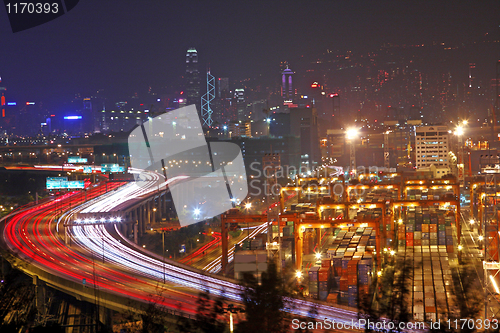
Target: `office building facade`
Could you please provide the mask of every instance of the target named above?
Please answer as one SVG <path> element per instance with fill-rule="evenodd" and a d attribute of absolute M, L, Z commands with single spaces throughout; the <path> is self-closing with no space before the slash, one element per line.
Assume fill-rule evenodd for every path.
<path fill-rule="evenodd" d="M 421 126 L 416 128 L 415 135 L 416 159 L 416 165 L 417 169 L 423 168 L 427 168 L 433 165 L 438 168 L 449 168 L 449 156 L 450 146 L 449 137 L 450 135 L 447 126 Z"/>

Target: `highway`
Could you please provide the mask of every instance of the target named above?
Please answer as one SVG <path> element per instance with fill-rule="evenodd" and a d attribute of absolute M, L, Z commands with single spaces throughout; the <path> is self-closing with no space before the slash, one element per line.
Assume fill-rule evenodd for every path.
<path fill-rule="evenodd" d="M 113 293 L 144 302 L 154 301 L 168 309 L 180 309 L 187 313 L 195 314 L 197 296 L 200 291 L 207 290 L 212 294 L 221 295 L 235 302 L 241 302 L 241 286 L 234 281 L 214 275 L 168 260 L 163 263 L 160 257 L 145 250 L 130 242 L 119 234 L 116 226 L 99 224 L 91 225 L 71 226 L 70 233 L 73 245 L 67 246 L 58 232 L 63 223 L 74 222 L 72 214 L 84 212 L 112 211 L 114 207 L 125 205 L 127 200 L 136 200 L 166 184 L 159 185 L 158 180 L 162 175 L 150 173 L 144 187 L 139 187 L 134 183 L 121 186 L 114 184 L 107 189 L 115 189 L 101 196 L 103 184 L 88 190 L 86 203 L 82 192 L 72 192 L 47 203 L 28 209 L 9 218 L 4 230 L 4 239 L 11 253 L 37 267 L 45 270 L 71 281 L 84 282 L 90 288 L 96 287 L 100 292 Z M 357 312 L 319 304 L 318 311 L 318 318 L 347 323 L 357 319 Z M 298 316 L 306 316 L 313 303 L 308 301 L 291 299 L 289 311 Z M 59 210 L 65 212 L 61 218 L 57 219 Z M 155 297 L 159 292 L 163 293 L 161 298 Z M 257 227 L 253 232 L 260 232 Z"/>

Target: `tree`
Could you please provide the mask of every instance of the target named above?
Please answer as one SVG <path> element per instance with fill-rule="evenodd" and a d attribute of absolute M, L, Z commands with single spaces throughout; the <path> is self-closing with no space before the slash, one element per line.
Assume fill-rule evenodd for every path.
<path fill-rule="evenodd" d="M 380 314 L 378 310 L 374 306 L 373 301 L 372 303 L 374 293 L 375 293 L 377 286 L 377 281 L 378 280 L 374 279 L 371 284 L 369 293 L 359 296 L 358 301 L 359 306 L 358 319 L 364 319 L 371 322 L 380 322 Z M 365 327 L 365 332 L 369 332 L 374 331 L 368 327 Z"/>
<path fill-rule="evenodd" d="M 268 266 L 267 272 L 263 272 L 260 285 L 255 277 L 251 274 L 245 274 L 243 280 L 245 287 L 241 295 L 246 314 L 245 320 L 238 325 L 238 332 L 247 332 L 251 333 L 258 332 L 275 332 L 273 333 L 287 332 L 286 315 L 284 311 L 286 304 L 285 297 L 287 293 L 284 289 L 282 282 L 278 275 L 276 266 L 272 261 Z"/>
<path fill-rule="evenodd" d="M 386 317 L 390 322 L 394 323 L 395 331 L 400 332 L 399 323 L 406 323 L 412 320 L 412 315 L 409 311 L 408 297 L 410 292 L 408 287 L 413 278 L 411 273 L 412 269 L 410 263 L 403 260 L 398 260 L 391 265 L 386 266 L 380 285 L 378 304 L 378 311 L 368 314 L 375 317 Z"/>
<path fill-rule="evenodd" d="M 481 282 L 478 278 L 473 264 L 465 262 L 459 266 L 458 270 L 454 270 L 452 274 L 454 282 L 451 289 L 456 303 L 455 309 L 450 309 L 449 319 L 453 320 L 456 319 L 475 319 L 480 318 L 481 313 L 484 302 Z M 462 329 L 456 331 L 467 332 L 472 332 L 476 330 L 472 329 L 469 329 L 466 324 Z"/>
<path fill-rule="evenodd" d="M 150 301 L 144 309 L 143 313 L 140 315 L 142 320 L 142 333 L 161 333 L 165 332 L 165 329 L 172 325 L 168 319 L 172 317 L 166 313 L 166 309 L 161 305 L 166 303 L 166 298 L 163 294 L 162 288 L 158 284 L 155 291 L 155 294 L 150 295 Z"/>
<path fill-rule="evenodd" d="M 204 290 L 206 291 L 201 292 L 197 301 L 198 306 L 197 308 L 196 321 L 195 325 L 203 332 L 208 333 L 223 333 L 226 328 L 226 324 L 222 317 L 224 314 L 224 303 L 222 298 L 218 297 L 212 301 L 209 294 L 209 290 Z"/>

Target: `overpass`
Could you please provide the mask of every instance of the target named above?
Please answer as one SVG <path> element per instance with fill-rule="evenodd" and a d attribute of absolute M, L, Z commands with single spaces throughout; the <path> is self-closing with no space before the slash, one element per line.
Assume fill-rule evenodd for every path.
<path fill-rule="evenodd" d="M 191 316 L 195 313 L 197 296 L 200 290 L 208 290 L 212 294 L 225 296 L 230 302 L 241 303 L 241 288 L 236 281 L 207 273 L 169 260 L 165 260 L 129 241 L 121 232 L 121 223 L 76 225 L 72 223 L 78 214 L 91 213 L 103 213 L 88 211 L 97 205 L 109 211 L 123 204 L 118 198 L 125 198 L 126 191 L 137 191 L 137 184 L 131 183 L 101 195 L 98 188 L 91 189 L 87 194 L 87 201 L 82 192 L 73 192 L 52 201 L 9 216 L 3 232 L 3 240 L 13 259 L 29 264 L 25 270 L 28 274 L 37 276 L 48 284 L 86 300 L 90 296 L 85 287 L 79 286 L 85 279 L 87 288 L 99 291 L 99 299 L 105 307 L 111 308 L 128 303 L 138 310 L 140 304 L 149 303 L 159 287 L 166 297 L 160 305 L 170 311 L 181 311 L 183 315 Z M 318 307 L 319 316 L 346 323 L 357 319 L 357 310 L 344 307 L 335 307 L 319 302 Z M 165 184 L 159 188 L 152 174 L 152 178 L 137 198 L 148 200 L 167 188 Z M 306 316 L 313 303 L 308 301 L 293 299 L 289 299 L 291 306 L 288 310 L 298 316 Z M 71 245 L 66 244 L 64 237 L 59 234 L 65 223 Z M 122 206 L 128 214 L 132 214 L 138 201 L 128 206 Z M 66 213 L 58 219 L 54 209 L 56 205 Z M 113 298 L 121 295 L 124 299 Z"/>

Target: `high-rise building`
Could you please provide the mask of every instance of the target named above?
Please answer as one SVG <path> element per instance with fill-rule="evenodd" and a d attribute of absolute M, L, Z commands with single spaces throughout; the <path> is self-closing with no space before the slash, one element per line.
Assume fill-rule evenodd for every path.
<path fill-rule="evenodd" d="M 200 77 L 198 67 L 198 56 L 196 48 L 188 48 L 186 55 L 186 61 L 185 84 L 187 104 L 196 104 L 199 113 L 200 111 Z"/>
<path fill-rule="evenodd" d="M 4 92 L 6 89 L 7 88 L 3 87 L 0 86 L 1 95 L 0 100 L 0 109 L 1 117 L 4 118 L 6 117 L 6 112 L 5 108 L 6 104 L 4 93 Z M 1 77 L 0 76 L 0 85 L 2 81 Z"/>
<path fill-rule="evenodd" d="M 422 127 L 417 127 L 415 132 L 416 162 L 417 169 L 430 167 L 432 165 L 437 168 L 449 168 L 449 134 L 447 126 L 420 126 Z"/>
<path fill-rule="evenodd" d="M 282 73 L 282 83 L 281 94 L 283 99 L 286 100 L 293 100 L 294 97 L 294 93 L 292 80 L 292 76 L 294 72 L 288 68 L 288 64 L 286 68 Z"/>
<path fill-rule="evenodd" d="M 226 76 L 225 78 L 218 78 L 218 98 L 219 98 L 223 97 L 224 93 L 225 92 L 229 92 L 229 80 Z"/>
<path fill-rule="evenodd" d="M 241 88 L 235 90 L 234 98 L 236 99 L 237 113 L 237 120 L 240 121 L 244 121 L 248 120 L 245 113 L 246 109 L 245 96 L 245 89 Z"/>
<path fill-rule="evenodd" d="M 301 166 L 309 170 L 314 170 L 321 162 L 320 141 L 319 143 L 318 128 L 318 120 L 316 108 L 312 108 L 295 108 L 290 111 L 290 125 L 291 129 L 290 133 L 291 135 L 300 137 L 301 153 Z"/>

